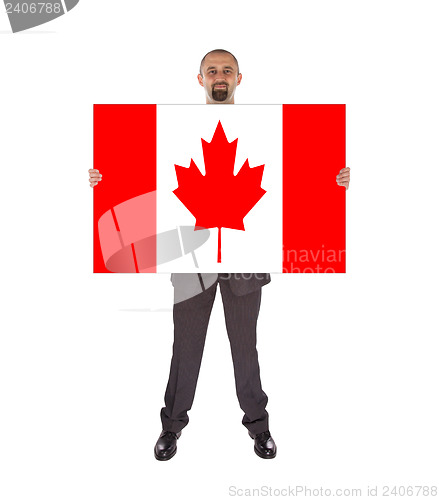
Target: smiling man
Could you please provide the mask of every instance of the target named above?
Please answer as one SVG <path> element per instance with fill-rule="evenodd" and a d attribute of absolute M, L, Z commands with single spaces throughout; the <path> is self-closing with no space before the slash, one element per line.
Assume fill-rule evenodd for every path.
<path fill-rule="evenodd" d="M 202 60 L 200 66 L 200 72 L 198 76 L 198 80 L 201 86 L 205 87 L 206 101 L 207 104 L 234 104 L 234 96 L 236 88 L 241 82 L 242 76 L 239 72 L 239 66 L 237 60 L 231 53 L 221 50 L 216 50 L 207 54 Z"/>
<path fill-rule="evenodd" d="M 178 440 L 182 430 L 189 422 L 188 411 L 192 408 L 209 321 L 218 286 L 222 297 L 227 332 L 230 343 L 234 369 L 236 393 L 244 416 L 242 421 L 254 443 L 254 451 L 259 457 L 267 459 L 274 458 L 277 451 L 275 443 L 269 431 L 267 405 L 268 399 L 261 385 L 256 339 L 256 329 L 261 300 L 261 288 L 271 281 L 270 275 L 257 273 L 237 274 L 174 274 L 170 277 L 174 287 L 174 306 L 173 310 L 174 330 L 173 352 L 168 382 L 165 394 L 165 405 L 161 410 L 162 431 L 154 448 L 155 459 L 163 461 L 171 459 L 176 453 Z M 242 78 L 236 58 L 228 51 L 218 49 L 207 53 L 201 61 L 198 83 L 205 89 L 206 104 L 234 104 L 235 91 Z M 205 425 L 235 452 L 233 443 L 229 443 L 222 426 L 228 417 L 218 401 L 212 408 L 210 421 Z M 337 176 L 336 182 L 347 189 L 350 181 L 350 168 L 343 168 Z M 103 178 L 99 171 L 90 169 L 90 184 L 93 188 Z M 206 456 L 211 450 L 211 443 L 207 442 L 200 445 L 200 456 Z"/>
<path fill-rule="evenodd" d="M 173 274 L 171 278 L 174 288 L 174 344 L 169 379 L 165 394 L 165 406 L 161 411 L 163 430 L 153 451 L 157 460 L 167 460 L 176 454 L 177 440 L 189 420 L 187 414 L 193 403 L 210 315 L 219 285 L 222 298 L 228 336 L 230 343 L 234 368 L 236 392 L 241 408 L 245 413 L 242 422 L 254 440 L 254 451 L 259 457 L 268 459 L 276 457 L 276 446 L 269 431 L 266 407 L 268 399 L 261 385 L 256 342 L 256 327 L 261 299 L 261 287 L 270 282 L 270 274 Z M 236 58 L 228 51 L 217 49 L 206 54 L 200 63 L 199 83 L 205 89 L 206 104 L 234 104 L 234 93 L 242 78 Z M 212 421 L 208 424 L 220 434 L 225 414 L 219 403 L 212 411 Z"/>

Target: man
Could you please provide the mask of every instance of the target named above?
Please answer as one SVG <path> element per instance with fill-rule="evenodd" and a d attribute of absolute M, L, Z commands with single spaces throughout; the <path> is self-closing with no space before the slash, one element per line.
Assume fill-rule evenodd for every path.
<path fill-rule="evenodd" d="M 259 457 L 268 459 L 276 457 L 276 445 L 270 434 L 266 406 L 268 399 L 261 385 L 256 344 L 256 327 L 261 299 L 261 287 L 270 282 L 270 274 L 173 274 L 171 278 L 174 288 L 174 345 L 169 378 L 165 394 L 165 405 L 161 411 L 162 431 L 154 449 L 156 459 L 164 461 L 173 457 L 177 450 L 177 440 L 189 420 L 187 413 L 192 407 L 209 320 L 218 285 L 222 296 L 227 332 L 231 347 L 234 369 L 236 390 L 241 409 L 245 412 L 242 422 L 254 442 L 254 451 Z M 199 84 L 205 89 L 206 104 L 234 104 L 235 91 L 242 78 L 236 58 L 228 51 L 218 49 L 210 52 L 202 59 L 198 76 Z M 350 177 L 349 167 L 341 170 L 336 179 L 338 184 L 348 189 Z M 215 407 L 211 426 L 217 430 L 221 427 L 221 410 Z M 103 177 L 96 169 L 90 169 L 90 184 L 93 188 Z"/>

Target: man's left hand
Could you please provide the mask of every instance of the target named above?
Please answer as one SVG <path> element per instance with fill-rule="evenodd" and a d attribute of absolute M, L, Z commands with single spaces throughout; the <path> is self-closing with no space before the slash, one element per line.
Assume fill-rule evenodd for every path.
<path fill-rule="evenodd" d="M 348 189 L 350 180 L 350 168 L 348 167 L 340 170 L 339 174 L 336 177 L 337 184 L 341 186 L 345 186 L 346 190 Z"/>

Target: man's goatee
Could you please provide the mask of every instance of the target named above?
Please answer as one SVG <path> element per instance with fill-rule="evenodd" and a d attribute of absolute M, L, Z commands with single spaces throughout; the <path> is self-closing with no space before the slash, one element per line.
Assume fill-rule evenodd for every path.
<path fill-rule="evenodd" d="M 213 99 L 216 101 L 224 101 L 227 99 L 228 95 L 228 89 L 224 90 L 217 90 L 213 89 L 212 94 Z"/>

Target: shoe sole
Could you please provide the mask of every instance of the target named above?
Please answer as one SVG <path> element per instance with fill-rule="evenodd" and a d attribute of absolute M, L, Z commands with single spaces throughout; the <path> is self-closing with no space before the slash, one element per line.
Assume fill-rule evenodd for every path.
<path fill-rule="evenodd" d="M 156 454 L 155 449 L 154 451 L 154 455 L 157 460 L 161 461 L 165 461 L 169 460 L 174 457 L 177 451 L 177 449 L 175 449 L 173 453 L 170 455 L 166 457 L 161 457 Z"/>

